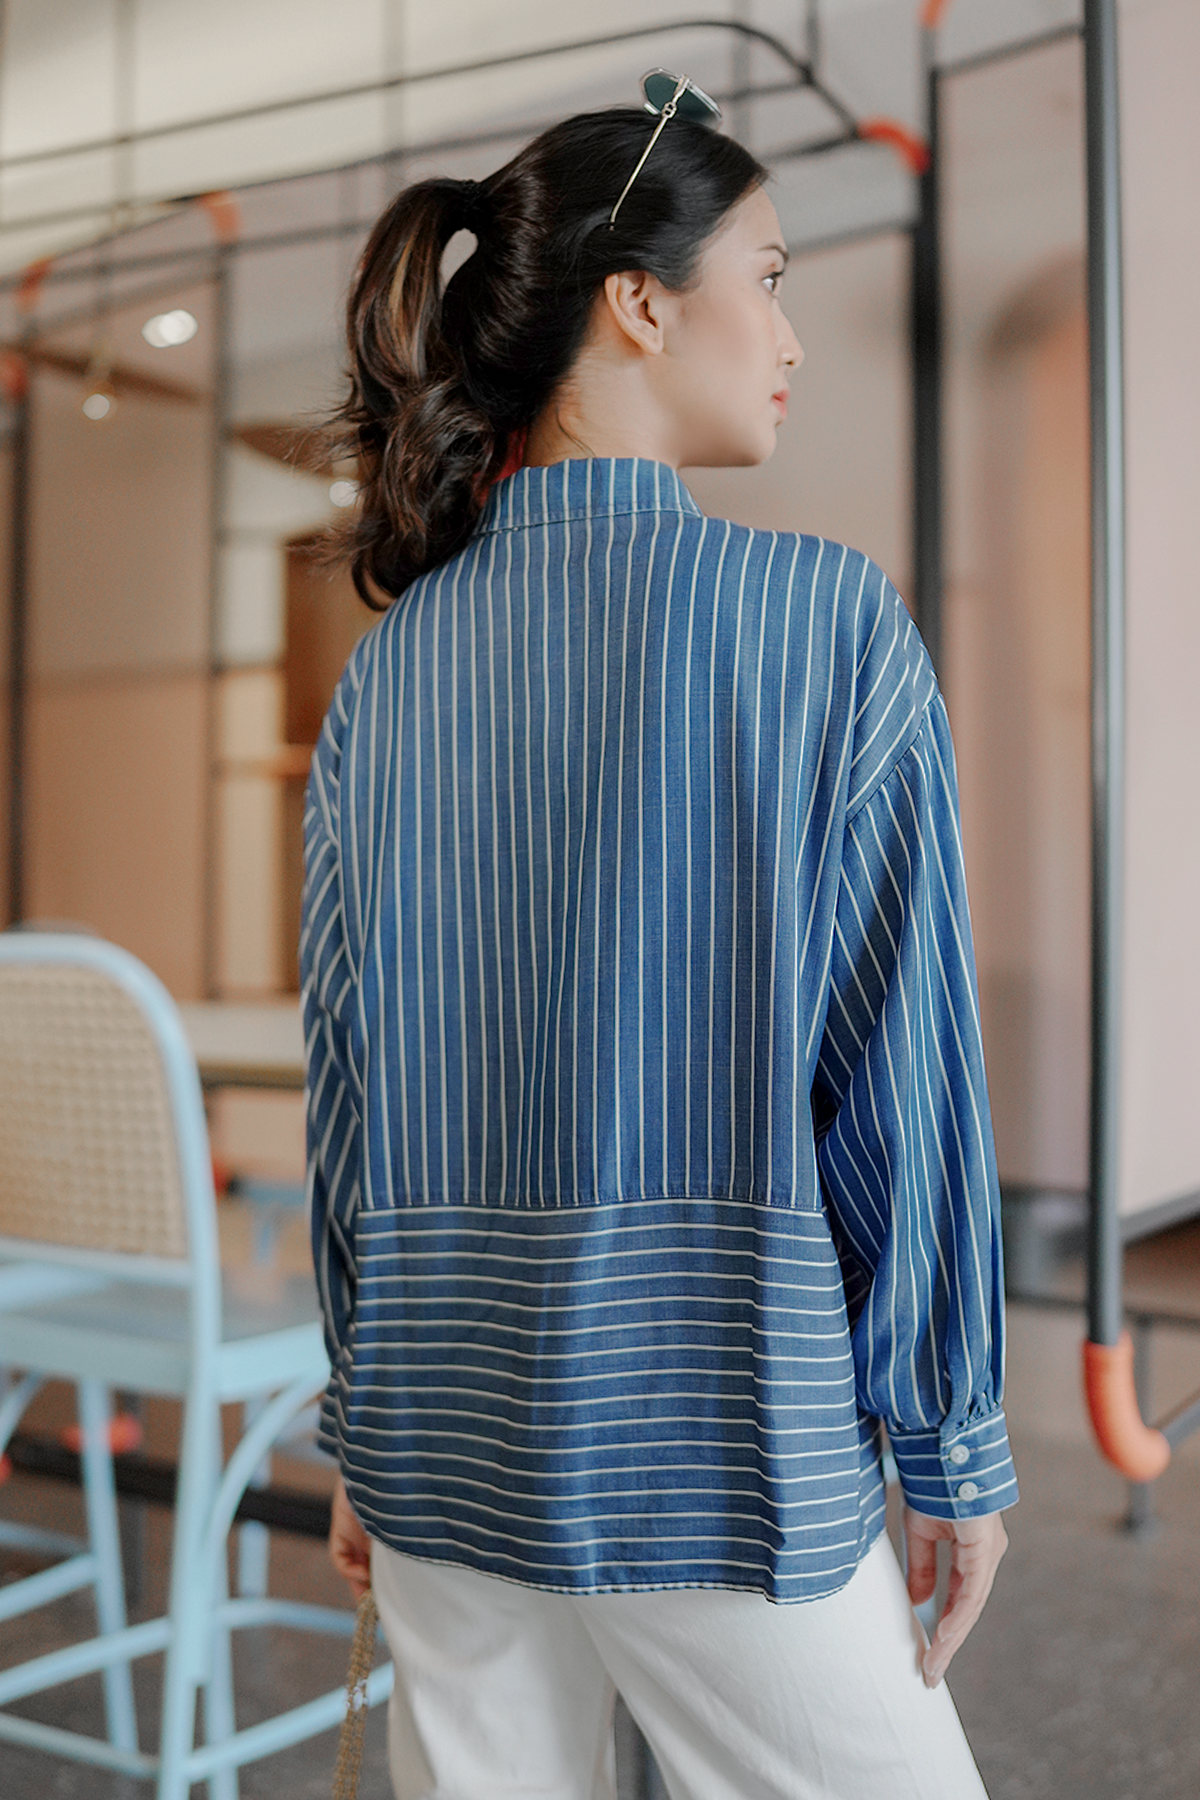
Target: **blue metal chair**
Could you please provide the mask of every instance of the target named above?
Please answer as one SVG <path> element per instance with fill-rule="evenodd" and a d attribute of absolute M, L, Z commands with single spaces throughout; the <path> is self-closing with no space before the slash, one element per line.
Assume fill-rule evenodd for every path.
<path fill-rule="evenodd" d="M 99 1630 L 94 1637 L 0 1672 L 0 1738 L 157 1782 L 158 1800 L 185 1800 L 192 1783 L 207 1779 L 212 1800 L 237 1800 L 237 1767 L 329 1728 L 342 1716 L 346 1695 L 341 1687 L 241 1731 L 235 1727 L 230 1631 L 270 1623 L 351 1635 L 353 1613 L 258 1595 L 228 1595 L 226 1541 L 242 1493 L 273 1442 L 325 1384 L 327 1364 L 311 1286 L 268 1305 L 222 1295 L 211 1165 L 199 1081 L 174 1003 L 155 977 L 127 952 L 88 936 L 0 934 L 0 1367 L 18 1371 L 0 1397 L 0 1452 L 39 1385 L 50 1378 L 77 1384 L 89 1538 L 85 1544 L 9 1525 L 0 1538 L 61 1560 L 0 1590 L 0 1622 L 89 1584 L 95 1592 Z M 126 1624 L 108 1424 L 111 1389 L 177 1396 L 183 1411 L 168 1613 L 157 1620 Z M 100 1739 L 15 1715 L 8 1704 L 90 1672 L 104 1679 L 108 1737 Z M 166 1653 L 158 1754 L 139 1748 L 129 1663 L 153 1652 Z M 238 1402 L 251 1419 L 228 1462 L 222 1455 L 221 1406 Z M 372 1671 L 367 1700 L 374 1705 L 391 1690 L 391 1665 Z M 194 1741 L 197 1692 L 204 1699 L 204 1743 Z"/>

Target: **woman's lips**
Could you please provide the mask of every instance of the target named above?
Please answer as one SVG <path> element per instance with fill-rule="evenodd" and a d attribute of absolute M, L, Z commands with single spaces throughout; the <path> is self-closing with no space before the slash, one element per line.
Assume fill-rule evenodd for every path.
<path fill-rule="evenodd" d="M 783 390 L 773 394 L 772 399 L 779 409 L 782 418 L 786 418 L 787 414 L 788 400 L 788 390 Z"/>

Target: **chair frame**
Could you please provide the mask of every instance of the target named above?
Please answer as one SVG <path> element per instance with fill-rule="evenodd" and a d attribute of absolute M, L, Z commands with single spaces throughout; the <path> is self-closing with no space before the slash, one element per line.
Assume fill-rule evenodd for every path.
<path fill-rule="evenodd" d="M 283 1327 L 241 1339 L 224 1340 L 216 1210 L 207 1129 L 198 1074 L 175 1004 L 156 977 L 130 954 L 97 938 L 62 934 L 0 934 L 0 965 L 53 965 L 97 971 L 131 996 L 152 1033 L 162 1059 L 178 1154 L 189 1247 L 183 1260 L 113 1253 L 0 1236 L 0 1363 L 27 1371 L 0 1394 L 0 1451 L 43 1380 L 68 1379 L 78 1384 L 90 1542 L 83 1549 L 58 1535 L 9 1526 L 0 1537 L 66 1559 L 0 1590 L 0 1622 L 89 1583 L 96 1588 L 99 1634 L 0 1672 L 0 1738 L 156 1782 L 158 1800 L 185 1800 L 192 1783 L 207 1779 L 212 1800 L 237 1800 L 237 1768 L 329 1728 L 345 1714 L 346 1692 L 340 1687 L 239 1732 L 235 1727 L 230 1631 L 272 1623 L 351 1636 L 353 1612 L 252 1594 L 228 1596 L 225 1547 L 239 1500 L 271 1446 L 326 1383 L 328 1366 L 319 1324 Z M 114 1481 L 108 1439 L 109 1391 L 115 1388 L 174 1394 L 184 1403 L 168 1613 L 132 1626 L 125 1621 Z M 62 1316 L 73 1295 L 87 1295 L 116 1281 L 177 1289 L 189 1308 L 187 1341 L 147 1376 L 145 1337 L 63 1332 Z M 21 1718 L 2 1709 L 9 1703 L 90 1672 L 104 1676 L 108 1740 Z M 165 1651 L 160 1747 L 156 1756 L 138 1747 L 130 1671 L 132 1659 Z M 222 1467 L 221 1404 L 246 1404 L 247 1427 Z M 373 1706 L 392 1691 L 390 1663 L 371 1672 L 366 1699 Z M 195 1743 L 196 1692 L 204 1693 L 204 1743 Z M 60 1317 L 46 1321 L 27 1310 L 51 1302 Z"/>

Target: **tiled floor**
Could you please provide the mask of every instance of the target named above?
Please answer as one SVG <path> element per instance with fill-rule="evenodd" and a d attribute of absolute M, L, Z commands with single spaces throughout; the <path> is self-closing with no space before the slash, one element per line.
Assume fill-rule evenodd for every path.
<path fill-rule="evenodd" d="M 1022 1488 L 1022 1503 L 1007 1516 L 1011 1546 L 983 1621 L 953 1667 L 950 1683 L 993 1800 L 1195 1800 L 1200 1792 L 1200 1438 L 1185 1446 L 1156 1489 L 1157 1531 L 1138 1539 L 1121 1529 L 1127 1491 L 1091 1446 L 1079 1398 L 1078 1364 L 1083 1315 L 1016 1304 L 1010 1308 L 1009 1409 Z M 245 1719 L 337 1684 L 344 1671 L 344 1643 L 265 1631 L 243 1635 L 238 1654 L 239 1696 Z M 132 1800 L 149 1792 L 144 1786 L 7 1746 L 0 1750 L 0 1800 Z M 1200 1317 L 1200 1226 L 1183 1229 L 1130 1253 L 1127 1290 L 1131 1297 Z M 287 1794 L 290 1800 L 327 1800 L 335 1746 L 331 1735 L 242 1772 L 242 1800 Z M 319 1544 L 281 1536 L 274 1541 L 273 1568 L 277 1590 L 326 1602 L 341 1599 Z M 1200 1334 L 1174 1329 L 1155 1334 L 1155 1412 L 1200 1389 Z M 0 1631 L 0 1664 L 18 1660 L 88 1625 L 86 1604 L 75 1598 Z M 78 1497 L 62 1486 L 17 1475 L 0 1494 L 4 1513 L 65 1522 L 78 1515 Z M 88 1679 L 28 1705 L 29 1715 L 96 1729 L 99 1682 Z M 388 1800 L 381 1711 L 369 1724 L 361 1800 Z M 169 1516 L 153 1507 L 146 1511 L 150 1607 L 165 1559 Z M 152 1662 L 138 1667 L 138 1692 L 144 1722 L 153 1719 L 156 1670 Z M 171 1418 L 161 1411 L 150 1415 L 151 1448 L 170 1441 Z M 279 1478 L 320 1484 L 324 1471 L 292 1463 Z M 1078 1285 L 1078 1272 L 1067 1268 L 1057 1286 L 1065 1294 Z M 284 1263 L 303 1255 L 301 1243 L 285 1237 Z M 40 1424 L 51 1426 L 54 1408 L 47 1404 Z"/>
<path fill-rule="evenodd" d="M 1076 1392 L 1080 1320 L 1012 1307 L 1009 1404 L 1022 1498 L 1006 1519 L 1011 1544 L 983 1619 L 952 1668 L 951 1684 L 992 1800 L 1195 1800 L 1200 1793 L 1200 1445 L 1193 1439 L 1155 1487 L 1156 1530 L 1138 1538 L 1121 1528 L 1127 1507 L 1127 1487 L 1090 1445 Z M 1200 1388 L 1200 1335 L 1164 1334 L 1158 1361 L 1163 1407 Z"/>
<path fill-rule="evenodd" d="M 345 1680 L 347 1641 L 264 1629 L 239 1632 L 235 1647 L 235 1679 L 241 1725 L 334 1687 Z M 0 1745 L 0 1798 L 6 1800 L 146 1800 L 153 1788 L 82 1765 L 71 1764 L 11 1745 Z M 241 1800 L 330 1800 L 337 1734 L 332 1732 L 242 1770 Z M 30 1656 L 93 1629 L 90 1602 L 73 1596 L 20 1623 L 0 1627 L 4 1662 Z M 326 1563 L 323 1546 L 307 1540 L 280 1537 L 272 1566 L 274 1591 L 339 1605 L 345 1597 Z M 12 1710 L 72 1729 L 103 1732 L 99 1678 L 89 1678 L 18 1705 Z M 42 1522 L 69 1516 L 56 1484 L 16 1478 L 4 1502 L 7 1514 L 27 1513 Z M 368 1721 L 361 1788 L 362 1800 L 386 1800 L 390 1795 L 384 1749 L 384 1709 L 377 1708 Z M 144 1740 L 152 1745 L 159 1691 L 159 1660 L 152 1658 L 135 1666 L 135 1692 Z M 151 1569 L 162 1569 L 167 1545 L 166 1520 L 160 1509 L 148 1508 L 147 1552 Z M 141 1615 L 153 1617 L 162 1593 L 148 1592 Z"/>

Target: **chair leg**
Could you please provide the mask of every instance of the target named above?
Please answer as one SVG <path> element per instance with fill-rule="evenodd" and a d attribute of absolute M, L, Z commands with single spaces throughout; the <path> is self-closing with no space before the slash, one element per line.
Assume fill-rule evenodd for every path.
<path fill-rule="evenodd" d="M 211 1666 L 204 1692 L 204 1718 L 205 1740 L 211 1744 L 233 1737 L 236 1728 L 234 1701 L 231 1632 L 217 1625 L 212 1634 Z M 239 1781 L 237 1768 L 228 1768 L 217 1772 L 209 1778 L 209 1800 L 238 1800 Z M 219 1564 L 214 1602 L 217 1606 L 227 1597 L 226 1554 L 223 1546 Z"/>
<path fill-rule="evenodd" d="M 78 1383 L 84 1486 L 90 1544 L 99 1561 L 95 1586 L 96 1604 L 100 1634 L 105 1635 L 121 1630 L 126 1624 L 120 1534 L 109 1436 L 110 1409 L 107 1391 L 101 1382 L 88 1378 Z M 120 1749 L 138 1749 L 136 1720 L 130 1664 L 126 1662 L 108 1667 L 103 1675 L 109 1741 Z"/>
<path fill-rule="evenodd" d="M 237 1544 L 237 1592 L 244 1597 L 263 1597 L 268 1592 L 270 1535 L 266 1526 L 257 1522 L 248 1522 L 238 1527 Z M 261 1396 L 254 1396 L 243 1403 L 244 1425 L 247 1429 L 262 1410 L 263 1400 Z M 257 1467 L 249 1485 L 257 1487 L 266 1485 L 271 1479 L 271 1459 L 268 1454 Z"/>
<path fill-rule="evenodd" d="M 168 1651 L 164 1685 L 157 1800 L 187 1800 L 191 1785 L 182 1771 L 194 1745 L 196 1682 L 192 1680 L 178 1635 L 180 1619 L 173 1618 L 173 1641 Z"/>
<path fill-rule="evenodd" d="M 201 1565 L 205 1523 L 217 1486 L 220 1464 L 220 1409 L 189 1398 L 186 1408 L 177 1493 L 170 1593 L 170 1638 L 165 1658 L 157 1800 L 188 1800 L 191 1785 L 184 1772 L 195 1742 L 196 1693 L 207 1671 L 212 1625 L 209 1571 Z"/>

